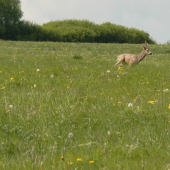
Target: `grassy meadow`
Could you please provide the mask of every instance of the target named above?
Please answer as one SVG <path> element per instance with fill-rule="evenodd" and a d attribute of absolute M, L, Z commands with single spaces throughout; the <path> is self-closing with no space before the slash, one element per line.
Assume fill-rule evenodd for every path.
<path fill-rule="evenodd" d="M 170 169 L 170 56 L 170 45 L 148 45 L 154 55 L 148 56 L 135 67 L 128 67 L 127 65 L 120 67 L 115 67 L 116 59 L 119 54 L 124 53 L 134 53 L 139 54 L 142 50 L 141 45 L 119 44 L 73 43 L 41 42 L 28 42 L 0 41 L 0 154 L 0 170 L 28 170 L 32 169 L 39 170 L 71 170 L 75 169 L 80 170 L 110 170 L 114 169 L 127 170 L 138 169 L 136 170 Z"/>

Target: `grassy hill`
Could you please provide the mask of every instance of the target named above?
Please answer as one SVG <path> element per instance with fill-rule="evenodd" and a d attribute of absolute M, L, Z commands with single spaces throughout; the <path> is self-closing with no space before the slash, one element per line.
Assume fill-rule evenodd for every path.
<path fill-rule="evenodd" d="M 152 56 L 148 56 L 138 65 L 134 67 L 122 66 L 124 67 L 114 67 L 117 56 L 122 53 L 140 53 L 142 49 L 141 45 L 119 44 L 73 43 L 35 42 L 0 41 L 0 114 L 0 169 L 4 170 L 13 169 L 20 169 L 24 170 L 31 169 L 81 169 L 85 170 L 90 169 L 146 169 L 168 169 L 170 161 L 169 156 L 169 143 L 170 137 L 169 133 L 170 123 L 170 94 L 169 89 L 170 73 L 169 45 L 148 45 L 153 54 Z"/>

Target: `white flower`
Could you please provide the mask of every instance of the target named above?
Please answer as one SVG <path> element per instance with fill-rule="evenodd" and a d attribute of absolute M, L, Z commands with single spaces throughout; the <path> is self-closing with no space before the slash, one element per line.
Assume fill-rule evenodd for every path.
<path fill-rule="evenodd" d="M 9 105 L 9 108 L 13 108 L 13 105 Z"/>
<path fill-rule="evenodd" d="M 34 84 L 34 88 L 38 87 L 36 86 L 38 85 Z"/>
<path fill-rule="evenodd" d="M 132 107 L 133 105 L 134 104 L 130 103 L 129 102 L 128 107 Z"/>
<path fill-rule="evenodd" d="M 41 71 L 39 70 L 41 69 L 37 69 L 37 72 Z"/>
<path fill-rule="evenodd" d="M 107 70 L 107 73 L 110 73 L 110 70 Z"/>
<path fill-rule="evenodd" d="M 111 135 L 111 132 L 109 131 L 106 133 L 109 135 Z"/>
<path fill-rule="evenodd" d="M 55 76 L 53 75 L 49 76 L 52 78 Z"/>
<path fill-rule="evenodd" d="M 119 77 L 119 75 L 116 76 Z"/>
<path fill-rule="evenodd" d="M 68 136 L 69 138 L 73 137 L 73 133 L 69 133 Z"/>
<path fill-rule="evenodd" d="M 169 92 L 169 89 L 164 89 L 165 92 Z"/>

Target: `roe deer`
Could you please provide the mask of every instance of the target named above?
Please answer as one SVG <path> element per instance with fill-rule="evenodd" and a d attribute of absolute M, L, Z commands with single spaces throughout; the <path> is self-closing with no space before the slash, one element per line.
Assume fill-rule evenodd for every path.
<path fill-rule="evenodd" d="M 114 65 L 117 65 L 122 62 L 122 64 L 126 64 L 126 63 L 130 65 L 128 66 L 135 64 L 137 64 L 144 59 L 146 55 L 150 55 L 153 53 L 149 50 L 148 45 L 148 44 L 145 40 L 145 45 L 144 47 L 142 44 L 143 50 L 139 55 L 135 54 L 120 54 L 117 59 L 117 63 Z"/>

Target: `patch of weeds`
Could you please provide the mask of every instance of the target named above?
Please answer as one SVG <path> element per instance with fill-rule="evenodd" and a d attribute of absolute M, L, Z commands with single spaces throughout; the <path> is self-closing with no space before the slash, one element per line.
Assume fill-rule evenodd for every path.
<path fill-rule="evenodd" d="M 82 56 L 73 56 L 73 59 L 82 59 Z"/>

